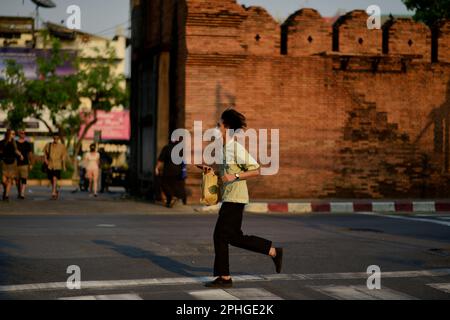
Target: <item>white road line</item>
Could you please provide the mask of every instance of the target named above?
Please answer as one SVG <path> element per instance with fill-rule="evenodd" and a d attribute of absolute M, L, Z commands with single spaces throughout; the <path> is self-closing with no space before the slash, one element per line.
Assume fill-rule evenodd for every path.
<path fill-rule="evenodd" d="M 242 288 L 238 289 L 211 289 L 196 291 L 189 291 L 188 293 L 192 296 L 199 300 L 283 300 L 282 298 L 262 288 Z"/>
<path fill-rule="evenodd" d="M 331 297 L 338 300 L 416 300 L 416 298 L 400 292 L 395 291 L 385 287 L 379 290 L 370 290 L 365 286 L 309 286 L 309 288 Z"/>
<path fill-rule="evenodd" d="M 450 294 L 450 283 L 436 283 L 432 284 L 426 284 L 429 286 L 433 288 Z"/>
<path fill-rule="evenodd" d="M 106 228 L 113 228 L 117 226 L 113 224 L 100 224 L 95 227 Z"/>
<path fill-rule="evenodd" d="M 209 289 L 211 290 L 192 291 L 188 292 L 189 294 L 198 300 L 239 300 L 238 298 L 221 289 Z"/>
<path fill-rule="evenodd" d="M 240 300 L 283 300 L 282 298 L 270 292 L 263 288 L 242 288 L 238 289 L 227 289 L 226 291 Z"/>
<path fill-rule="evenodd" d="M 103 289 L 135 287 L 142 287 L 168 285 L 178 285 L 201 284 L 211 280 L 211 277 L 179 277 L 175 278 L 157 278 L 147 279 L 125 280 L 91 281 L 81 281 L 81 289 Z M 233 277 L 233 282 L 267 282 L 280 280 L 295 281 L 314 280 L 327 279 L 331 280 L 360 279 L 367 278 L 366 272 L 355 272 L 353 273 L 335 273 L 313 274 L 281 274 L 259 275 L 242 275 Z M 45 290 L 67 290 L 66 282 L 57 282 L 53 283 L 41 283 L 13 285 L 4 285 L 0 286 L 0 292 L 40 291 Z M 430 270 L 404 271 L 382 272 L 383 278 L 401 278 L 424 277 L 431 277 L 446 276 L 450 275 L 450 269 L 434 269 Z"/>
<path fill-rule="evenodd" d="M 385 215 L 379 215 L 381 216 L 396 219 L 414 221 L 419 222 L 423 222 L 432 223 L 445 226 L 450 227 L 450 222 L 442 221 L 443 220 L 434 219 L 418 218 L 401 216 Z"/>
<path fill-rule="evenodd" d="M 88 296 L 70 297 L 60 298 L 57 300 L 117 300 L 143 300 L 139 295 L 133 294 L 117 294 L 113 295 L 106 295 Z"/>

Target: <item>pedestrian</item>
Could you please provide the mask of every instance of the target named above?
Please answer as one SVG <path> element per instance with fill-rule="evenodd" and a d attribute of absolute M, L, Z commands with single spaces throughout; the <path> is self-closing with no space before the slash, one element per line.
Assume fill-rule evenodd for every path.
<path fill-rule="evenodd" d="M 180 142 L 178 141 L 171 141 L 168 145 L 164 146 L 159 156 L 155 170 L 155 175 L 159 177 L 161 188 L 166 198 L 166 206 L 170 208 L 174 206 L 177 201 L 181 200 L 184 205 L 187 203 L 187 198 L 185 188 L 185 180 L 186 178 L 184 168 L 184 164 L 175 164 L 172 160 L 171 156 L 173 148 Z"/>
<path fill-rule="evenodd" d="M 237 135 L 236 131 L 246 129 L 246 119 L 242 114 L 233 109 L 228 109 L 222 115 L 218 126 L 222 136 L 224 148 L 223 158 L 219 167 L 221 179 L 223 183 L 222 190 L 222 203 L 214 232 L 214 247 L 215 251 L 214 272 L 214 276 L 217 277 L 214 281 L 206 283 L 205 286 L 215 288 L 232 287 L 232 280 L 229 269 L 229 245 L 252 251 L 272 257 L 277 273 L 281 272 L 283 253 L 283 249 L 273 247 L 271 241 L 259 237 L 244 235 L 241 229 L 244 208 L 249 202 L 249 198 L 246 180 L 260 175 L 259 165 L 243 146 L 235 140 Z M 204 170 L 212 170 L 212 167 L 204 166 Z"/>
<path fill-rule="evenodd" d="M 58 180 L 61 179 L 61 172 L 66 170 L 66 163 L 67 151 L 65 145 L 60 141 L 60 137 L 56 132 L 53 136 L 53 142 L 48 143 L 44 148 L 44 161 L 47 168 L 48 179 L 50 180 L 52 187 L 52 200 L 57 200 L 59 196 L 58 184 Z"/>
<path fill-rule="evenodd" d="M 111 156 L 106 152 L 104 148 L 99 149 L 100 156 L 101 176 L 101 188 L 100 192 L 102 193 L 107 192 L 109 193 L 109 186 L 111 185 L 112 173 L 112 166 L 113 160 Z"/>
<path fill-rule="evenodd" d="M 9 197 L 11 188 L 17 176 L 17 157 L 21 160 L 25 159 L 24 158 L 18 149 L 14 139 L 15 133 L 12 129 L 7 129 L 4 140 L 0 141 L 0 152 L 2 160 L 2 169 L 3 201 L 9 201 Z"/>
<path fill-rule="evenodd" d="M 100 154 L 96 150 L 96 145 L 91 143 L 89 152 L 85 153 L 84 158 L 84 164 L 86 171 L 86 175 L 89 181 L 89 190 L 92 195 L 97 198 L 98 182 L 99 178 L 100 162 Z"/>
<path fill-rule="evenodd" d="M 16 141 L 17 147 L 19 151 L 23 157 L 22 161 L 20 157 L 17 157 L 17 174 L 18 174 L 16 182 L 18 193 L 18 199 L 25 199 L 25 194 L 28 177 L 31 169 L 32 160 L 33 152 L 32 144 L 26 140 L 26 131 L 22 129 L 18 131 L 19 139 Z"/>

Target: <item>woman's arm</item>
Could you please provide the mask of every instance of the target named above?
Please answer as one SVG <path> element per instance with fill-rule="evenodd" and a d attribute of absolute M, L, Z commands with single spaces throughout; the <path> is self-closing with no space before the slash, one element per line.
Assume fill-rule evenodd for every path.
<path fill-rule="evenodd" d="M 239 176 L 239 180 L 247 180 L 251 178 L 258 177 L 260 174 L 260 170 L 258 169 L 256 170 L 254 170 L 240 173 Z M 222 178 L 223 182 L 231 182 L 237 180 L 236 176 L 232 174 L 225 174 Z"/>

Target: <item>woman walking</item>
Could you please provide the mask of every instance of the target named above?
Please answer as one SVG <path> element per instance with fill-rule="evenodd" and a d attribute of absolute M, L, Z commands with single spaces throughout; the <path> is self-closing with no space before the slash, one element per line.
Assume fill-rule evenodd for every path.
<path fill-rule="evenodd" d="M 245 149 L 243 146 L 236 141 L 236 131 L 246 129 L 246 119 L 242 114 L 232 109 L 228 109 L 222 114 L 221 119 L 218 125 L 222 135 L 224 150 L 224 157 L 222 165 L 220 167 L 220 174 L 223 183 L 222 196 L 222 204 L 214 232 L 214 245 L 215 251 L 214 274 L 217 278 L 213 281 L 205 284 L 206 287 L 217 288 L 232 287 L 232 280 L 229 269 L 229 245 L 237 247 L 270 256 L 274 262 L 277 274 L 281 272 L 283 253 L 283 249 L 273 247 L 271 241 L 259 237 L 244 235 L 241 229 L 244 208 L 249 202 L 249 198 L 246 180 L 260 175 L 259 165 Z M 213 169 L 204 165 L 204 170 L 211 170 Z"/>
<path fill-rule="evenodd" d="M 16 159 L 18 158 L 23 162 L 24 158 L 18 149 L 16 143 L 14 139 L 15 133 L 12 129 L 8 129 L 5 135 L 5 139 L 0 142 L 0 150 L 1 156 L 3 160 L 2 176 L 3 194 L 3 201 L 9 201 L 9 196 L 12 185 L 17 176 L 17 163 Z"/>
<path fill-rule="evenodd" d="M 90 148 L 90 152 L 86 153 L 84 157 L 85 167 L 86 171 L 86 175 L 89 181 L 89 189 L 93 196 L 97 198 L 98 184 L 99 175 L 100 161 L 100 154 L 96 150 L 96 145 L 91 143 Z"/>

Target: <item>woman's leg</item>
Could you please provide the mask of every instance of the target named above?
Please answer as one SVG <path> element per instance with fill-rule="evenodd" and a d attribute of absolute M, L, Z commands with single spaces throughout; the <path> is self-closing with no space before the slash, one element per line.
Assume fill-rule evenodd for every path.
<path fill-rule="evenodd" d="M 52 196 L 56 197 L 57 195 L 57 178 L 54 174 L 52 177 Z"/>
<path fill-rule="evenodd" d="M 98 184 L 99 174 L 98 170 L 96 170 L 92 172 L 93 188 L 93 192 L 96 197 L 98 189 Z"/>
<path fill-rule="evenodd" d="M 9 177 L 8 177 L 6 181 L 5 196 L 7 199 L 9 196 L 12 185 L 12 182 L 13 178 Z"/>

